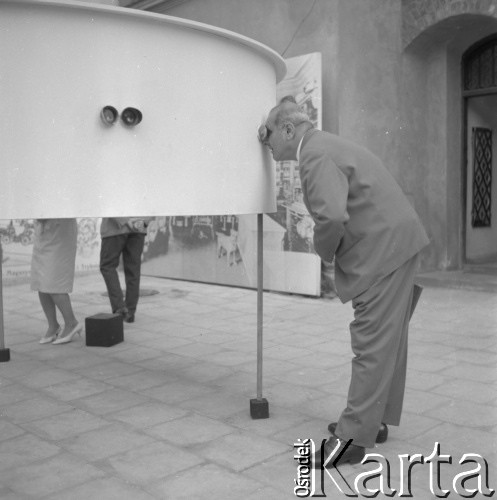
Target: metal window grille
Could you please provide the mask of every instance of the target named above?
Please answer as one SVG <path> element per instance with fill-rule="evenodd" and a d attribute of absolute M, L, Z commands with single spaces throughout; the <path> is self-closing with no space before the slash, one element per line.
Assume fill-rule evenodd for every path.
<path fill-rule="evenodd" d="M 473 153 L 473 189 L 472 212 L 472 227 L 489 227 L 491 224 L 491 194 L 492 172 L 492 129 L 476 127 L 472 129 Z"/>
<path fill-rule="evenodd" d="M 497 39 L 493 39 L 487 42 L 473 50 L 465 57 L 464 66 L 464 91 L 478 90 L 497 87 Z"/>

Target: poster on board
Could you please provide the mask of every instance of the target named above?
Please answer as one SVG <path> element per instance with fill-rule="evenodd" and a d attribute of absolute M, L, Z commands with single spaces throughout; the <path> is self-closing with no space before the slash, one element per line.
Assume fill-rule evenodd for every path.
<path fill-rule="evenodd" d="M 2 275 L 4 284 L 15 284 L 29 280 L 34 237 L 34 219 L 0 219 L 0 242 L 2 246 Z M 100 218 L 77 218 L 78 225 L 77 248 L 75 267 L 75 274 L 81 274 L 99 271 L 100 237 Z"/>
<path fill-rule="evenodd" d="M 158 217 L 150 224 L 143 255 L 142 274 L 180 279 L 245 287 L 256 287 L 257 235 L 257 215 L 203 215 Z M 264 288 L 269 290 L 317 296 L 321 291 L 321 261 L 314 251 L 312 240 L 313 221 L 304 206 L 297 162 L 278 162 L 275 166 L 276 177 L 277 211 L 263 215 Z M 316 127 L 321 128 L 322 101 L 321 96 L 321 53 L 313 53 L 287 59 L 287 76 L 277 86 L 276 102 L 284 96 L 291 94 L 308 114 Z"/>

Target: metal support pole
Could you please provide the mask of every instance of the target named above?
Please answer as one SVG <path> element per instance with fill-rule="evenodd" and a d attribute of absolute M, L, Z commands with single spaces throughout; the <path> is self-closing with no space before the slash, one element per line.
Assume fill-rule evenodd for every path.
<path fill-rule="evenodd" d="M 3 303 L 3 293 L 2 270 L 3 254 L 2 245 L 0 241 L 0 362 L 6 362 L 10 360 L 10 350 L 5 348 L 4 335 L 4 326 Z"/>
<path fill-rule="evenodd" d="M 262 397 L 263 367 L 263 214 L 257 214 L 257 399 L 250 399 L 250 408 L 252 419 L 260 419 L 269 417 L 269 409 L 268 401 Z"/>
<path fill-rule="evenodd" d="M 263 239 L 262 214 L 258 214 L 257 217 L 257 398 L 262 399 L 262 389 L 263 379 L 262 375 L 263 371 Z"/>

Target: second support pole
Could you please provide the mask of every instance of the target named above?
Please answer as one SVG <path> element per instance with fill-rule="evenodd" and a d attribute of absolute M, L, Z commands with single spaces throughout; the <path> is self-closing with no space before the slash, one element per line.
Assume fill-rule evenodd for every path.
<path fill-rule="evenodd" d="M 263 214 L 257 214 L 257 399 L 250 399 L 250 410 L 252 419 L 260 419 L 269 417 L 269 405 L 267 399 L 262 397 L 263 371 Z"/>

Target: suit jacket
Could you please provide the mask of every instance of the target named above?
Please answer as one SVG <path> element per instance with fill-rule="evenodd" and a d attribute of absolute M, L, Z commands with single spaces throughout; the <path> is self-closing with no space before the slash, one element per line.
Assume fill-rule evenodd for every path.
<path fill-rule="evenodd" d="M 313 129 L 304 136 L 300 151 L 299 166 L 304 202 L 315 223 L 314 232 L 314 248 L 322 260 L 331 261 L 335 256 L 335 283 L 339 297 L 344 303 L 361 294 L 376 281 L 388 275 L 416 254 L 429 243 L 426 233 L 416 213 L 393 177 L 379 159 L 366 149 L 329 133 Z"/>

